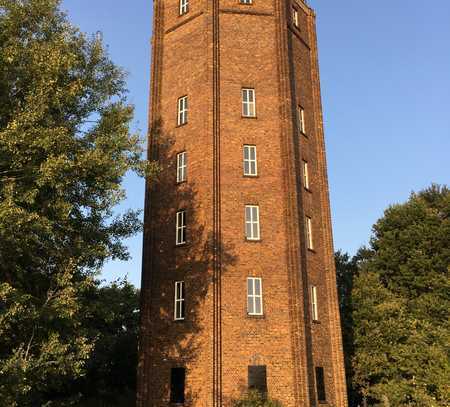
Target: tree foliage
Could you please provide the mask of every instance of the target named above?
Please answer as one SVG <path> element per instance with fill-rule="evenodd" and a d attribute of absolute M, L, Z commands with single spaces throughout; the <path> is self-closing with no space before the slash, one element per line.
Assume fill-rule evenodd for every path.
<path fill-rule="evenodd" d="M 137 212 L 128 212 L 121 216 L 113 216 L 113 207 L 124 199 L 121 179 L 131 169 L 141 174 L 149 168 L 141 158 L 142 151 L 139 137 L 129 131 L 134 108 L 127 103 L 124 74 L 109 58 L 100 40 L 80 33 L 60 10 L 59 0 L 0 0 L 0 400 L 2 405 L 15 406 L 44 405 L 62 405 L 78 398 L 67 394 L 68 384 L 86 374 L 86 363 L 97 344 L 86 321 L 86 303 L 80 300 L 90 294 L 95 284 L 94 276 L 108 258 L 127 259 L 128 253 L 121 240 L 135 233 L 141 227 Z"/>
<path fill-rule="evenodd" d="M 233 403 L 233 407 L 282 407 L 281 403 L 277 401 L 271 400 L 265 397 L 259 391 L 250 391 L 244 395 L 241 399 L 238 400 Z"/>
<path fill-rule="evenodd" d="M 86 365 L 86 375 L 74 383 L 70 392 L 82 394 L 82 405 L 99 407 L 104 406 L 130 406 L 135 404 L 138 335 L 139 325 L 139 291 L 126 280 L 121 280 L 106 286 L 99 286 L 98 281 L 96 286 L 91 287 L 82 300 L 86 311 L 81 324 L 87 329 L 88 335 L 95 344 L 90 357 Z"/>
<path fill-rule="evenodd" d="M 450 337 L 449 312 L 450 304 L 450 193 L 448 188 L 434 185 L 424 191 L 412 194 L 406 203 L 392 206 L 386 210 L 384 215 L 374 226 L 370 247 L 358 260 L 358 272 L 354 273 L 349 307 L 352 320 L 353 339 L 352 372 L 352 387 L 357 390 L 372 404 L 388 402 L 390 406 L 448 406 L 450 391 L 449 385 L 450 369 L 449 349 Z M 348 314 L 342 318 L 348 321 Z"/>

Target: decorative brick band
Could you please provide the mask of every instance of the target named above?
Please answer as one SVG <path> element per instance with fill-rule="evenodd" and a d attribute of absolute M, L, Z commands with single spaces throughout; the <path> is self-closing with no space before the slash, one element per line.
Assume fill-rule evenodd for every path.
<path fill-rule="evenodd" d="M 219 0 L 214 0 L 212 12 L 213 44 L 213 131 L 213 284 L 214 288 L 213 295 L 213 407 L 222 407 L 222 305 L 221 301 L 222 294 L 221 275 L 222 271 L 221 206 L 220 165 L 220 37 L 219 14 Z"/>
<path fill-rule="evenodd" d="M 251 15 L 260 16 L 269 16 L 273 17 L 275 13 L 260 11 L 249 10 L 235 9 L 220 9 L 219 11 L 220 13 L 239 14 Z"/>

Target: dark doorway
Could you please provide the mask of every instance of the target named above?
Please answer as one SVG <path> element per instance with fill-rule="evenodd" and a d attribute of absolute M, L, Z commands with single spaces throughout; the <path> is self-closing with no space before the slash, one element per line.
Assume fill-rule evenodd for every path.
<path fill-rule="evenodd" d="M 170 399 L 172 403 L 184 403 L 185 399 L 185 374 L 186 376 L 185 368 L 171 368 L 171 388 Z"/>

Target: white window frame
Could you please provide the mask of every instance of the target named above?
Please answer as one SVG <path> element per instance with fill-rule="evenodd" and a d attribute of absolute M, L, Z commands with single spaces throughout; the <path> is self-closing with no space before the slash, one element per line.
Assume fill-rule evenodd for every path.
<path fill-rule="evenodd" d="M 180 16 L 186 14 L 189 10 L 189 0 L 180 0 L 179 3 L 179 14 Z"/>
<path fill-rule="evenodd" d="M 315 321 L 319 321 L 318 305 L 317 292 L 317 287 L 315 286 L 311 286 L 311 312 L 312 320 Z"/>
<path fill-rule="evenodd" d="M 243 4 L 252 4 L 253 2 L 253 0 L 240 0 L 240 3 Z"/>
<path fill-rule="evenodd" d="M 177 281 L 175 282 L 174 305 L 174 320 L 176 321 L 180 321 L 185 319 L 185 286 L 184 281 Z"/>
<path fill-rule="evenodd" d="M 255 241 L 260 241 L 260 225 L 259 206 L 255 205 L 245 205 L 245 234 L 246 240 Z M 251 233 L 248 236 L 247 231 L 247 227 L 249 224 Z M 254 232 L 254 227 L 256 224 L 256 235 Z M 251 214 L 247 217 L 247 213 Z"/>
<path fill-rule="evenodd" d="M 293 22 L 294 26 L 298 28 L 299 26 L 299 13 L 298 9 L 294 6 L 292 8 L 292 14 Z"/>
<path fill-rule="evenodd" d="M 307 216 L 306 217 L 305 222 L 306 226 L 306 230 L 307 248 L 310 250 L 314 250 L 313 238 L 312 219 L 311 217 Z"/>
<path fill-rule="evenodd" d="M 242 116 L 245 117 L 256 117 L 256 96 L 255 89 L 253 88 L 242 88 Z"/>
<path fill-rule="evenodd" d="M 255 145 L 244 145 L 243 148 L 243 168 L 244 176 L 257 176 L 258 174 L 257 159 L 257 150 Z M 252 159 L 252 152 L 254 156 L 254 159 Z M 248 171 L 246 171 L 246 164 L 248 168 Z"/>
<path fill-rule="evenodd" d="M 186 243 L 186 212 L 185 210 L 181 210 L 176 213 L 176 245 L 182 245 Z"/>
<path fill-rule="evenodd" d="M 254 316 L 259 316 L 264 314 L 263 305 L 263 294 L 262 279 L 258 277 L 247 277 L 247 314 Z M 256 312 L 258 298 L 260 303 L 260 312 Z M 256 291 L 257 286 L 256 281 L 260 282 L 259 283 L 259 288 L 260 290 L 258 294 Z M 250 293 L 249 286 L 251 284 L 251 291 Z M 250 306 L 251 303 L 251 308 Z"/>
<path fill-rule="evenodd" d="M 177 125 L 180 126 L 188 123 L 188 96 L 186 95 L 187 96 L 183 96 L 178 99 L 177 120 Z"/>
<path fill-rule="evenodd" d="M 188 152 L 184 151 L 177 154 L 177 183 L 185 182 L 187 178 L 187 153 Z"/>
<path fill-rule="evenodd" d="M 304 107 L 298 106 L 297 112 L 298 118 L 298 126 L 300 133 L 305 134 L 306 134 L 305 112 L 303 108 Z"/>
<path fill-rule="evenodd" d="M 309 167 L 308 163 L 306 160 L 302 160 L 303 179 L 304 187 L 305 189 L 309 190 L 310 188 L 310 182 Z"/>

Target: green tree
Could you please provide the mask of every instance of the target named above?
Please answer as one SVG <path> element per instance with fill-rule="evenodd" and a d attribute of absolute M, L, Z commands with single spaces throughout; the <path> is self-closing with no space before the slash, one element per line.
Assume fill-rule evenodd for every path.
<path fill-rule="evenodd" d="M 137 360 L 138 333 L 139 327 L 139 291 L 126 280 L 120 280 L 106 286 L 95 285 L 86 293 L 82 300 L 87 311 L 83 318 L 82 324 L 88 331 L 88 336 L 95 344 L 94 348 L 86 366 L 86 375 L 74 383 L 73 393 L 82 393 L 82 406 L 130 406 L 135 404 Z"/>
<path fill-rule="evenodd" d="M 374 225 L 368 258 L 362 263 L 355 279 L 351 297 L 353 314 L 355 354 L 353 358 L 354 384 L 371 404 L 382 403 L 392 406 L 448 406 L 450 402 L 450 390 L 449 386 L 450 368 L 449 352 L 450 334 L 449 314 L 450 304 L 450 194 L 448 187 L 433 186 L 419 193 L 413 193 L 406 203 L 392 206 L 386 210 L 384 216 Z"/>
<path fill-rule="evenodd" d="M 354 354 L 354 331 L 353 333 L 354 326 L 353 315 L 352 298 L 353 282 L 358 272 L 358 265 L 355 257 L 353 258 L 347 253 L 340 251 L 336 251 L 335 257 L 337 284 L 339 299 L 339 304 L 341 319 L 343 342 L 344 356 L 349 403 L 351 406 L 356 404 L 358 400 L 358 394 L 353 388 L 353 384 L 352 358 Z"/>
<path fill-rule="evenodd" d="M 137 232 L 141 226 L 137 212 L 128 212 L 120 216 L 113 216 L 113 208 L 125 198 L 120 181 L 130 169 L 141 174 L 150 168 L 142 159 L 140 138 L 129 130 L 134 108 L 127 103 L 124 74 L 109 58 L 100 40 L 80 33 L 60 10 L 59 0 L 0 0 L 0 405 L 14 406 L 64 405 L 78 398 L 68 393 L 72 382 L 86 374 L 86 363 L 95 346 L 89 327 L 84 326 L 86 305 L 82 300 L 95 286 L 94 277 L 108 258 L 127 259 L 128 253 L 121 240 Z"/>

